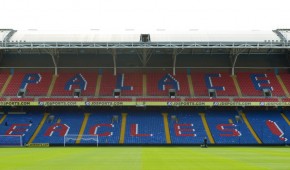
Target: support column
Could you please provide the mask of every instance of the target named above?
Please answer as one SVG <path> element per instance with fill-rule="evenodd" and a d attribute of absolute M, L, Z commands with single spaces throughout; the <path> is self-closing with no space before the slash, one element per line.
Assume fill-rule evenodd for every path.
<path fill-rule="evenodd" d="M 173 55 L 172 53 L 173 63 L 173 74 L 175 77 L 176 73 L 176 61 L 177 53 L 177 49 L 175 49 L 177 48 L 173 49 Z"/>
<path fill-rule="evenodd" d="M 245 49 L 232 49 L 231 53 L 229 57 L 232 64 L 232 69 L 231 74 L 232 72 L 232 76 L 235 75 L 235 67 L 238 57 Z"/>
<path fill-rule="evenodd" d="M 115 77 L 117 73 L 117 69 L 116 60 L 117 58 L 116 49 L 112 49 L 113 62 L 114 68 L 114 73 Z"/>
<path fill-rule="evenodd" d="M 147 57 L 148 53 L 147 55 L 147 49 L 144 48 L 142 51 L 142 63 L 143 67 L 146 67 L 147 63 Z"/>
<path fill-rule="evenodd" d="M 4 57 L 3 50 L 0 50 L 0 63 L 1 63 Z"/>
<path fill-rule="evenodd" d="M 47 49 L 46 52 L 51 56 L 54 66 L 55 70 L 53 71 L 55 71 L 55 75 L 58 75 L 58 68 L 57 64 L 58 66 L 58 61 L 60 56 L 59 55 L 59 51 L 56 49 Z"/>
<path fill-rule="evenodd" d="M 141 52 L 141 50 L 137 51 L 138 57 L 139 55 L 140 62 L 141 62 L 143 67 L 146 67 L 148 62 L 152 55 L 152 50 L 147 48 L 143 48 Z"/>

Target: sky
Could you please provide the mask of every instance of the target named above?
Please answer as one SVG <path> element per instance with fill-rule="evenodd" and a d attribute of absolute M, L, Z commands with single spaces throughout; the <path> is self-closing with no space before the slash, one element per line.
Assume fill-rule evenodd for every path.
<path fill-rule="evenodd" d="M 18 30 L 73 30 L 77 31 L 92 30 L 97 30 L 113 32 L 135 31 L 140 32 L 160 31 L 175 32 L 180 32 L 192 30 L 271 30 L 279 28 L 290 28 L 290 0 L 192 0 L 44 0 L 0 0 L 1 11 L 0 20 L 0 28 L 10 28 Z"/>

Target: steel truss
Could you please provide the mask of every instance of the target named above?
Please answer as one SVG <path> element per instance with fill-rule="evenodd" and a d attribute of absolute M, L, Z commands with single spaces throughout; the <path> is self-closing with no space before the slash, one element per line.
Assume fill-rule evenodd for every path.
<path fill-rule="evenodd" d="M 185 49 L 204 48 L 213 48 L 211 49 L 218 48 L 233 49 L 233 48 L 237 49 L 241 48 L 252 49 L 290 49 L 290 43 L 284 42 L 148 42 L 144 43 L 140 42 L 9 42 L 3 41 L 5 42 L 0 43 L 0 50 L 3 49 L 45 49 L 49 48 L 60 49 L 69 49 L 80 48 L 87 49 L 85 48 L 94 49 L 124 49 L 128 48 L 133 49 L 144 49 L 148 48 L 152 49 L 173 48 Z"/>

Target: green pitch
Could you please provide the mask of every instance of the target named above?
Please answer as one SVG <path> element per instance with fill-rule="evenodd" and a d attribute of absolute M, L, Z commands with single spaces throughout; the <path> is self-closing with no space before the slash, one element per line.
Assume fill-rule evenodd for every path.
<path fill-rule="evenodd" d="M 194 169 L 199 170 L 232 170 L 239 169 L 243 170 L 254 169 L 272 169 L 277 170 L 281 169 L 290 170 L 290 148 L 286 147 L 212 147 L 208 148 L 190 147 L 97 147 L 51 147 L 49 148 L 0 148 L 0 169 L 39 170 L 75 170 L 79 169 L 88 170 L 92 169 L 97 170 L 154 170 L 190 170 Z"/>

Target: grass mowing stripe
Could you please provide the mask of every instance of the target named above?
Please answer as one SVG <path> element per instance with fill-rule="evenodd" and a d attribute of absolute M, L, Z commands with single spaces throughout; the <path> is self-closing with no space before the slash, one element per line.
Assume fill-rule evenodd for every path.
<path fill-rule="evenodd" d="M 263 169 L 289 169 L 290 165 L 290 148 L 286 147 L 212 147 L 208 148 L 190 147 L 98 147 L 68 147 L 64 148 L 60 147 L 50 148 L 1 148 L 0 161 L 1 169 L 42 170 L 50 169 L 55 170 L 74 170 L 85 169 L 118 170 L 122 169 L 127 170 L 151 170 L 156 169 L 160 170 L 204 169 L 220 169 L 224 170 L 241 169 L 252 169 L 256 170 Z"/>

